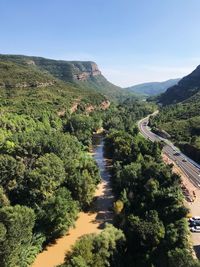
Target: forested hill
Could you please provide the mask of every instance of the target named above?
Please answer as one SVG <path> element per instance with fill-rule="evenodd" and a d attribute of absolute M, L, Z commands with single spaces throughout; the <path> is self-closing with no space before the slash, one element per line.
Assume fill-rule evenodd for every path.
<path fill-rule="evenodd" d="M 160 82 L 154 82 L 144 83 L 136 85 L 126 88 L 124 89 L 127 90 L 129 92 L 134 92 L 134 93 L 146 96 L 151 96 L 163 93 L 164 92 L 170 87 L 176 85 L 179 81 L 181 79 L 177 78 L 179 79 L 171 79 L 166 81 Z"/>
<path fill-rule="evenodd" d="M 170 134 L 172 139 L 177 143 L 184 153 L 191 157 L 200 163 L 200 115 L 200 66 L 198 66 L 193 72 L 179 81 L 178 85 L 174 86 L 170 88 L 163 94 L 161 96 L 159 100 L 164 106 L 160 110 L 159 114 L 151 121 L 151 126 L 156 128 L 165 130 Z"/>
<path fill-rule="evenodd" d="M 94 93 L 95 92 L 110 98 L 114 99 L 123 95 L 127 96 L 129 94 L 123 91 L 120 87 L 114 85 L 108 81 L 106 79 L 101 73 L 96 63 L 89 61 L 69 61 L 46 59 L 47 58 L 18 55 L 0 55 L 0 62 L 17 64 L 21 68 L 25 68 L 31 70 L 35 73 L 36 72 L 42 73 L 42 75 L 50 76 L 57 80 L 62 81 L 71 85 L 73 90 L 78 89 L 81 94 L 90 92 Z"/>
<path fill-rule="evenodd" d="M 165 105 L 177 103 L 186 100 L 190 97 L 194 95 L 200 91 L 200 64 L 193 72 L 180 80 L 177 85 L 170 87 L 164 94 L 163 93 L 159 99 L 160 102 Z"/>

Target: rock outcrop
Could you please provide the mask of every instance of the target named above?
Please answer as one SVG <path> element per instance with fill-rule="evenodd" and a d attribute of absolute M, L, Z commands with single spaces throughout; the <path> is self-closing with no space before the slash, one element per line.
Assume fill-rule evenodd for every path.
<path fill-rule="evenodd" d="M 74 71 L 77 72 L 73 74 L 73 79 L 76 80 L 84 81 L 92 77 L 96 76 L 101 75 L 101 73 L 99 69 L 98 68 L 97 64 L 93 62 L 91 62 L 87 69 L 85 70 L 87 71 L 82 71 L 74 65 Z"/>

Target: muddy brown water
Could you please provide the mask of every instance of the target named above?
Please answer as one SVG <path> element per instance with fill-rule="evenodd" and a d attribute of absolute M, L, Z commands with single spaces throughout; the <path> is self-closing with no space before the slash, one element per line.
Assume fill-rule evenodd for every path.
<path fill-rule="evenodd" d="M 92 209 L 88 212 L 80 212 L 74 228 L 71 228 L 67 234 L 60 238 L 56 240 L 54 244 L 49 245 L 37 256 L 35 261 L 32 267 L 53 267 L 63 263 L 64 261 L 65 253 L 69 251 L 76 241 L 82 236 L 86 234 L 95 233 L 99 233 L 103 228 L 105 223 L 108 222 L 112 223 L 112 213 L 113 197 L 111 188 L 110 183 L 110 175 L 109 173 L 110 161 L 104 157 L 104 139 L 102 135 L 95 135 L 94 138 L 92 150 L 92 155 L 96 162 L 99 168 L 102 180 L 97 189 L 95 193 L 96 201 L 95 201 Z"/>

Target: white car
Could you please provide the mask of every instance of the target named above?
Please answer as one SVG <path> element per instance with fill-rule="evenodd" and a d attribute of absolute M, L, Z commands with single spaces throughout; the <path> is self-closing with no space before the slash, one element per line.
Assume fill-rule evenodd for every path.
<path fill-rule="evenodd" d="M 200 216 L 195 216 L 189 219 L 189 222 L 200 221 Z"/>
<path fill-rule="evenodd" d="M 191 232 L 200 232 L 200 226 L 194 226 L 196 227 L 191 227 L 191 230 L 190 228 Z"/>
<path fill-rule="evenodd" d="M 187 221 L 192 222 L 196 222 L 194 221 L 200 222 L 200 216 L 195 216 L 191 218 Z"/>

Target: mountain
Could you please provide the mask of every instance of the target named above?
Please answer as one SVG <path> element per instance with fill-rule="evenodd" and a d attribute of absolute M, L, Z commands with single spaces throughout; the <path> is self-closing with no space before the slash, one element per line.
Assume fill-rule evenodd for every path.
<path fill-rule="evenodd" d="M 143 95 L 147 96 L 151 96 L 163 93 L 164 92 L 170 87 L 173 86 L 178 83 L 180 79 L 172 79 L 162 82 L 154 82 L 144 83 L 136 85 L 126 88 L 124 89 L 127 90 L 128 92 L 132 92 L 134 93 Z"/>
<path fill-rule="evenodd" d="M 170 134 L 173 141 L 177 143 L 182 150 L 184 152 L 195 160 L 200 162 L 200 66 L 198 66 L 193 72 L 182 79 L 178 83 L 178 84 L 170 88 L 157 99 L 163 106 L 160 110 L 159 114 L 151 121 L 151 126 L 156 128 L 165 130 Z"/>
<path fill-rule="evenodd" d="M 160 96 L 159 100 L 163 105 L 167 105 L 175 103 L 181 102 L 188 99 L 190 97 L 194 95 L 200 91 L 200 64 L 193 72 L 180 80 L 177 85 L 168 88 L 166 92 Z"/>
<path fill-rule="evenodd" d="M 74 87 L 78 88 L 83 91 L 91 91 L 99 93 L 104 96 L 113 100 L 119 97 L 128 95 L 128 93 L 123 91 L 120 87 L 114 85 L 107 80 L 101 73 L 96 63 L 89 61 L 70 61 L 56 60 L 48 59 L 40 57 L 24 56 L 18 55 L 0 55 L 0 62 L 12 62 L 26 68 L 31 69 L 35 72 L 41 72 L 45 75 L 53 77 L 58 80 L 67 83 L 71 83 Z"/>

